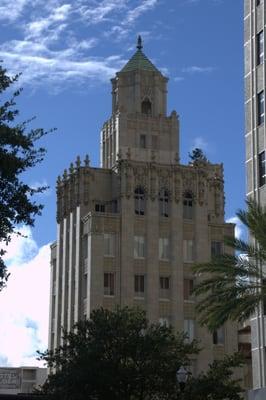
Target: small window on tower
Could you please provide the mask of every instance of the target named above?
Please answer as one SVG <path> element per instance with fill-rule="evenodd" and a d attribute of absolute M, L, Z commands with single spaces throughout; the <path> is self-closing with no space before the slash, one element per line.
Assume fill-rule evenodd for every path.
<path fill-rule="evenodd" d="M 149 99 L 147 98 L 145 98 L 142 103 L 141 108 L 141 112 L 144 114 L 150 115 L 152 110 L 152 105 Z"/>
<path fill-rule="evenodd" d="M 140 136 L 140 147 L 142 148 L 146 148 L 146 135 L 142 134 Z"/>

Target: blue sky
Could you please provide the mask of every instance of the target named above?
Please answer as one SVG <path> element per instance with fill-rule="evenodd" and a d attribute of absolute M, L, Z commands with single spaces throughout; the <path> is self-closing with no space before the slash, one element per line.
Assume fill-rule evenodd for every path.
<path fill-rule="evenodd" d="M 88 152 L 93 166 L 99 166 L 99 148 L 100 130 L 104 121 L 109 118 L 111 109 L 111 91 L 110 78 L 124 65 L 134 52 L 137 34 L 141 34 L 144 42 L 144 52 L 169 79 L 168 90 L 168 113 L 175 109 L 180 116 L 181 124 L 180 142 L 182 163 L 188 163 L 188 153 L 195 146 L 202 148 L 213 163 L 224 162 L 225 173 L 226 218 L 232 218 L 237 208 L 244 206 L 245 179 L 244 170 L 243 62 L 243 19 L 242 0 L 55 0 L 0 0 L 0 58 L 10 73 L 23 72 L 19 83 L 24 89 L 18 103 L 21 120 L 36 116 L 32 127 L 57 128 L 57 132 L 47 136 L 41 143 L 48 151 L 45 161 L 24 177 L 32 184 L 46 183 L 51 187 L 47 194 L 37 197 L 45 206 L 42 217 L 37 218 L 35 228 L 31 230 L 29 239 L 33 245 L 25 260 L 23 253 L 28 247 L 14 239 L 14 245 L 9 254 L 9 263 L 14 269 L 13 278 L 15 283 L 15 270 L 22 268 L 17 261 L 22 259 L 25 270 L 30 271 L 30 265 L 41 257 L 43 269 L 49 264 L 49 251 L 47 244 L 55 239 L 56 231 L 55 213 L 56 209 L 55 184 L 56 178 L 79 154 L 82 158 Z M 24 328 L 29 329 L 29 320 L 33 321 L 34 333 L 28 331 L 29 342 L 34 335 L 33 345 L 40 342 L 45 348 L 44 327 L 40 336 L 38 329 L 46 323 L 38 319 L 34 310 L 33 314 L 23 313 Z M 19 359 L 11 361 L 7 349 L 5 354 L 0 352 L 0 364 L 29 363 L 30 351 Z M 48 309 L 46 295 L 41 305 L 43 312 Z M 48 275 L 43 272 L 43 279 L 48 279 Z M 4 306 L 9 302 L 7 295 Z M 8 323 L 11 330 L 12 321 Z"/>

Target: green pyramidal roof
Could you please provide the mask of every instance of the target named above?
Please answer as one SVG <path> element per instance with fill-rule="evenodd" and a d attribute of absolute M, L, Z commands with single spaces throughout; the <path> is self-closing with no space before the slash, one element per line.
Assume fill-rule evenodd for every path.
<path fill-rule="evenodd" d="M 159 72 L 159 71 L 139 48 L 128 62 L 122 69 L 121 72 L 127 72 L 137 70 L 146 70 L 155 72 Z"/>

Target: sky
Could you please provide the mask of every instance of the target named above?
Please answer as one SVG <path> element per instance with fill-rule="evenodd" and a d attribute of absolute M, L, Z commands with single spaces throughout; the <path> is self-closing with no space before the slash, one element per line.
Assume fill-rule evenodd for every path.
<path fill-rule="evenodd" d="M 181 126 L 180 139 L 181 162 L 187 164 L 188 154 L 194 147 L 201 147 L 211 162 L 224 164 L 226 207 L 226 220 L 236 223 L 235 210 L 244 207 L 245 187 L 244 154 L 243 69 L 243 0 L 8 0 L 0 0 L 0 59 L 10 75 L 21 73 L 18 85 L 24 89 L 17 103 L 20 114 L 17 121 L 23 121 L 35 116 L 29 128 L 58 129 L 41 140 L 39 145 L 47 147 L 47 154 L 44 162 L 24 175 L 24 179 L 34 186 L 46 184 L 50 186 L 49 190 L 37 198 L 45 207 L 41 217 L 36 218 L 35 228 L 20 227 L 21 232 L 28 238 L 14 237 L 8 249 L 6 260 L 11 274 L 7 288 L 0 293 L 0 366 L 40 365 L 36 360 L 36 349 L 45 350 L 47 346 L 49 295 L 49 246 L 56 238 L 56 201 L 55 184 L 57 176 L 75 160 L 78 154 L 83 159 L 88 152 L 92 166 L 99 166 L 99 152 L 100 130 L 104 122 L 109 118 L 111 110 L 111 89 L 110 80 L 135 52 L 136 38 L 141 33 L 144 46 L 143 51 L 164 75 L 169 76 L 168 91 L 168 113 L 175 109 L 180 116 Z M 236 233 L 242 232 L 240 225 Z"/>

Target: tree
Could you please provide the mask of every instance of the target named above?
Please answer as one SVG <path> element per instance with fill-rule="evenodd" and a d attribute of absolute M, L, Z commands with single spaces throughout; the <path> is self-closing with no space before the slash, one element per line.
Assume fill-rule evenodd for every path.
<path fill-rule="evenodd" d="M 241 366 L 243 362 L 242 356 L 237 353 L 233 355 L 228 355 L 222 360 L 216 360 L 210 365 L 208 370 L 197 377 L 190 378 L 189 384 L 185 386 L 184 400 L 207 400 L 240 400 L 240 393 L 244 391 L 240 389 L 239 380 L 233 377 L 234 369 Z"/>
<path fill-rule="evenodd" d="M 264 279 L 265 275 L 261 267 L 266 264 L 266 209 L 260 206 L 252 199 L 247 202 L 247 211 L 239 210 L 236 214 L 240 220 L 248 229 L 253 239 L 248 242 L 233 237 L 225 239 L 225 244 L 232 249 L 233 254 L 225 254 L 215 257 L 209 262 L 196 265 L 193 268 L 194 272 L 200 275 L 202 280 L 194 289 L 194 293 L 200 297 L 197 305 L 197 309 L 200 314 L 200 322 L 207 325 L 210 330 L 214 330 L 221 326 L 228 320 L 232 320 L 242 322 L 249 318 L 260 306 L 266 300 L 266 287 Z"/>
<path fill-rule="evenodd" d="M 207 157 L 205 155 L 202 150 L 203 149 L 197 148 L 196 148 L 192 150 L 192 153 L 189 153 L 189 157 L 191 161 L 191 164 L 207 163 L 208 161 Z"/>
<path fill-rule="evenodd" d="M 16 105 L 15 100 L 20 94 L 22 89 L 19 89 L 14 92 L 10 99 L 7 99 L 6 90 L 19 79 L 19 74 L 12 77 L 8 76 L 6 71 L 0 64 L 0 94 L 1 98 L 0 107 L 0 209 L 0 245 L 2 244 L 0 248 L 0 291 L 5 285 L 9 275 L 5 266 L 3 258 L 5 252 L 3 245 L 7 245 L 11 239 L 11 234 L 15 232 L 18 225 L 23 224 L 30 226 L 34 226 L 34 219 L 36 215 L 40 215 L 43 206 L 32 200 L 33 195 L 44 191 L 46 187 L 31 188 L 27 183 L 23 182 L 21 175 L 26 171 L 42 161 L 46 152 L 43 147 L 35 148 L 35 142 L 42 138 L 47 132 L 42 129 L 32 129 L 27 132 L 27 127 L 30 120 L 15 124 L 15 119 L 20 112 L 15 108 Z"/>
<path fill-rule="evenodd" d="M 159 398 L 163 400 L 175 400 L 183 398 L 176 380 L 176 372 L 181 365 L 189 366 L 191 357 L 199 352 L 197 342 L 187 343 L 184 334 L 177 334 L 170 328 L 156 324 L 148 324 L 144 311 L 127 308 L 118 308 L 114 311 L 99 309 L 92 312 L 90 320 L 82 321 L 76 324 L 72 332 L 64 333 L 64 344 L 54 351 L 40 353 L 40 359 L 46 361 L 55 372 L 49 376 L 42 389 L 42 393 L 52 399 L 67 400 L 106 400 L 152 400 Z M 229 397 L 231 392 L 241 392 L 240 386 L 232 381 L 230 373 L 220 384 L 228 387 L 228 399 L 241 399 L 236 397 Z M 209 397 L 211 392 L 211 382 L 215 387 L 218 374 L 201 376 L 202 388 L 205 381 L 208 377 Z M 191 399 L 190 394 L 189 383 L 187 383 L 185 400 Z M 207 393 L 206 384 L 203 393 Z M 216 399 L 224 399 L 220 397 Z"/>

